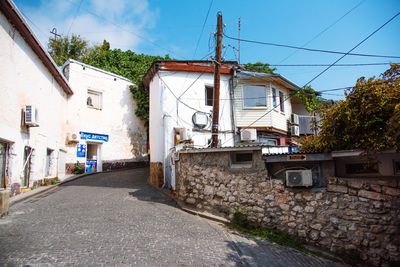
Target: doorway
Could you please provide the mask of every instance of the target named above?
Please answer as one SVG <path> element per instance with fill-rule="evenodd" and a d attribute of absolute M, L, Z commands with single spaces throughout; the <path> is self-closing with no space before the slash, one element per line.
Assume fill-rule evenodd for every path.
<path fill-rule="evenodd" d="M 7 150 L 8 148 L 7 143 L 0 142 L 0 188 L 5 188 L 6 186 L 5 177 L 6 177 L 7 159 Z"/>
<path fill-rule="evenodd" d="M 30 146 L 25 146 L 24 150 L 23 167 L 23 176 L 21 186 L 24 187 L 28 187 L 29 185 L 30 174 L 31 170 L 31 166 L 32 158 L 33 148 L 29 147 Z"/>
<path fill-rule="evenodd" d="M 102 171 L 101 156 L 101 144 L 95 143 L 88 143 L 87 145 L 86 164 L 85 168 L 85 172 L 95 172 Z"/>
<path fill-rule="evenodd" d="M 46 156 L 45 176 L 48 177 L 52 175 L 53 159 L 53 152 L 55 152 L 51 149 L 47 149 Z"/>

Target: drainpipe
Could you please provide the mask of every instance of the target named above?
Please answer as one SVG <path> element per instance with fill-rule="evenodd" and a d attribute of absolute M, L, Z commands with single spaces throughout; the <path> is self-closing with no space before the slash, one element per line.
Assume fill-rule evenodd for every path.
<path fill-rule="evenodd" d="M 229 81 L 229 88 L 231 107 L 231 124 L 233 135 L 234 144 L 236 141 L 236 127 L 234 109 L 235 108 L 234 105 L 235 101 L 234 100 L 234 77 L 236 74 L 236 69 L 234 69 L 231 77 Z"/>
<path fill-rule="evenodd" d="M 161 188 L 164 188 L 166 183 L 166 153 L 169 153 L 168 144 L 168 133 L 167 133 L 169 129 L 168 128 L 168 124 L 167 117 L 172 118 L 172 116 L 166 113 L 163 116 L 163 124 L 164 132 L 163 139 L 164 143 L 163 152 L 163 184 Z"/>

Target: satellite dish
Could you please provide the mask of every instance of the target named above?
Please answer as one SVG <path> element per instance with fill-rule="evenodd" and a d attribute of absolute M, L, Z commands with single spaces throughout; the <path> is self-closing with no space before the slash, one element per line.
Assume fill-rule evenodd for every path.
<path fill-rule="evenodd" d="M 204 129 L 209 123 L 209 116 L 207 113 L 199 111 L 196 111 L 192 116 L 192 121 L 195 127 L 202 129 Z"/>

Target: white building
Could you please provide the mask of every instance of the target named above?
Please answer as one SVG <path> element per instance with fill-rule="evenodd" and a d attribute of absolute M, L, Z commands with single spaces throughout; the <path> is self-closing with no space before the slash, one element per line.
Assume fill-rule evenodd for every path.
<path fill-rule="evenodd" d="M 63 67 L 63 71 L 75 93 L 68 100 L 67 162 L 67 170 L 70 172 L 76 162 L 84 163 L 86 171 L 99 171 L 131 166 L 131 164 L 144 160 L 147 155 L 146 146 L 147 136 L 144 123 L 135 116 L 135 104 L 129 87 L 133 85 L 131 81 L 123 77 L 74 60 L 68 60 Z"/>
<path fill-rule="evenodd" d="M 86 171 L 98 171 L 130 167 L 146 159 L 146 130 L 143 123 L 135 116 L 135 105 L 129 87 L 133 85 L 128 79 L 73 60 L 68 61 L 63 67 L 63 73 L 40 43 L 14 4 L 9 0 L 2 0 L 0 4 L 0 82 L 0 98 L 3 102 L 0 106 L 0 188 L 12 188 L 12 194 L 17 194 L 24 188 L 28 189 L 37 181 L 46 178 L 64 178 L 66 171 L 70 173 L 74 164 L 78 161 L 85 166 Z"/>
<path fill-rule="evenodd" d="M 214 65 L 209 61 L 160 61 L 154 63 L 144 78 L 144 82 L 150 93 L 150 125 L 149 129 L 150 149 L 150 173 L 149 182 L 156 186 L 175 187 L 174 162 L 174 152 L 185 146 L 193 148 L 208 148 L 211 140 L 211 128 L 213 101 Z M 221 68 L 220 100 L 219 121 L 219 146 L 224 147 L 246 144 L 258 144 L 266 146 L 280 146 L 277 151 L 289 151 L 288 146 L 292 144 L 291 136 L 299 136 L 299 124 L 297 113 L 305 114 L 305 106 L 297 97 L 287 97 L 300 88 L 278 74 L 270 74 L 251 72 L 241 69 L 236 62 L 225 62 Z"/>
<path fill-rule="evenodd" d="M 32 186 L 34 181 L 47 177 L 64 176 L 66 151 L 65 140 L 65 132 L 67 128 L 67 105 L 68 97 L 73 93 L 71 88 L 54 62 L 35 36 L 13 3 L 8 0 L 0 1 L 0 98 L 2 102 L 0 106 L 0 173 L 1 187 L 10 187 L 15 193 L 19 192 L 19 188 Z M 27 119 L 25 124 L 25 115 Z"/>
<path fill-rule="evenodd" d="M 175 183 L 174 176 L 170 174 L 172 161 L 170 160 L 174 147 L 178 144 L 189 143 L 192 147 L 203 148 L 208 147 L 211 141 L 211 118 L 213 106 L 213 100 L 214 68 L 212 62 L 202 61 L 155 61 L 144 78 L 145 87 L 149 88 L 150 102 L 149 127 L 150 153 L 150 183 L 161 187 L 163 183 L 174 188 Z M 232 64 L 228 63 L 221 68 L 220 103 L 219 133 L 220 144 L 231 147 L 234 143 L 233 122 L 231 112 L 230 89 Z"/>
<path fill-rule="evenodd" d="M 234 115 L 235 127 L 238 132 L 247 132 L 241 135 L 240 141 L 258 143 L 273 146 L 286 146 L 291 144 L 293 140 L 290 137 L 313 133 L 310 128 L 310 121 L 313 117 L 307 111 L 304 104 L 294 93 L 301 88 L 279 74 L 261 73 L 238 70 L 234 78 Z"/>

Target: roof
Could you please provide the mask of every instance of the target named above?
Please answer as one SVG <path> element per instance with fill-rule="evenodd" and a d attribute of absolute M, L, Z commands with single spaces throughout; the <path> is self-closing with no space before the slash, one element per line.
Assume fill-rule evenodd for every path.
<path fill-rule="evenodd" d="M 0 0 L 0 8 L 1 12 L 20 34 L 33 51 L 39 58 L 67 95 L 72 95 L 73 92 L 67 81 L 59 69 L 57 65 L 46 50 L 40 43 L 18 9 L 11 0 Z"/>
<path fill-rule="evenodd" d="M 131 83 L 133 82 L 127 78 L 105 70 L 89 65 L 73 59 L 68 59 L 63 66 L 62 69 L 64 69 L 64 67 L 71 63 L 77 64 L 86 67 L 84 68 L 89 68 L 102 73 L 105 74 L 115 77 L 119 79 L 124 80 Z"/>
<path fill-rule="evenodd" d="M 301 90 L 301 88 L 297 85 L 279 74 L 269 73 L 264 73 L 252 71 L 242 70 L 238 70 L 236 74 L 236 77 L 241 80 L 247 80 L 268 81 L 273 81 L 289 89 L 294 90 Z"/>
<path fill-rule="evenodd" d="M 174 71 L 191 72 L 210 73 L 214 73 L 214 61 L 190 60 L 168 60 L 166 61 L 154 61 L 151 66 L 148 70 L 143 79 L 143 82 L 146 88 L 148 88 L 151 81 L 158 71 Z M 233 67 L 237 67 L 240 65 L 235 61 L 224 61 L 220 69 L 221 74 L 231 74 Z"/>
<path fill-rule="evenodd" d="M 218 152 L 239 151 L 248 151 L 261 150 L 263 146 L 264 145 L 256 144 L 242 144 L 244 145 L 239 145 L 223 147 L 213 148 L 188 148 L 180 150 L 179 149 L 179 153 L 202 153 L 211 152 L 209 153 Z"/>

